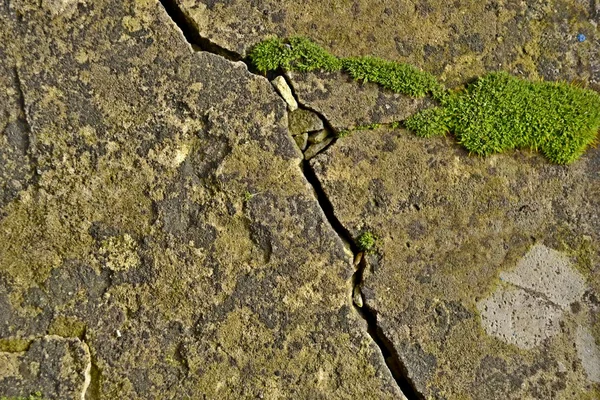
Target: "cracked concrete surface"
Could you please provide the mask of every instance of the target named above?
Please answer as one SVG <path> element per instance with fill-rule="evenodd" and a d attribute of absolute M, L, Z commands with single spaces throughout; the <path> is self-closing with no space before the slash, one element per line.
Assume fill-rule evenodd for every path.
<path fill-rule="evenodd" d="M 348 287 L 353 272 L 352 257 L 330 226 L 299 166 L 303 158 L 288 133 L 286 108 L 267 79 L 249 74 L 245 65 L 204 51 L 194 52 L 158 2 L 119 2 L 69 3 L 63 12 L 49 13 L 36 2 L 18 1 L 2 4 L 2 50 L 18 69 L 30 125 L 28 153 L 36 160 L 36 184 L 20 190 L 17 197 L 3 207 L 0 222 L 0 337 L 13 343 L 54 332 L 67 337 L 83 338 L 89 347 L 92 364 L 77 371 L 82 386 L 89 382 L 88 397 L 96 399 L 131 398 L 403 398 L 360 316 L 352 309 Z M 34 392 L 35 378 L 25 379 L 30 385 L 13 390 L 0 384 L 0 395 L 27 396 Z M 45 398 L 74 398 L 80 396 L 57 394 L 38 385 Z"/>
<path fill-rule="evenodd" d="M 599 220 L 598 151 L 593 151 L 573 167 L 555 167 L 526 152 L 480 159 L 470 157 L 445 139 L 426 141 L 389 126 L 333 140 L 331 133 L 366 123 L 398 121 L 427 105 L 328 74 L 286 74 L 294 101 L 320 118 L 327 133 L 313 145 L 325 144 L 306 160 L 290 134 L 287 107 L 266 78 L 255 75 L 245 58 L 247 49 L 265 35 L 319 32 L 318 40 L 339 55 L 375 54 L 411 62 L 437 73 L 448 83 L 462 82 L 486 69 L 503 65 L 514 73 L 549 79 L 576 77 L 593 85 L 598 83 L 597 33 L 589 9 L 573 2 L 453 4 L 461 12 L 449 14 L 443 2 L 423 2 L 417 5 L 354 2 L 352 7 L 333 7 L 326 13 L 316 4 L 298 18 L 297 4 L 266 2 L 163 1 L 167 13 L 157 1 L 82 2 L 13 0 L 0 5 L 0 100 L 0 316 L 0 396 L 26 396 L 40 390 L 45 398 L 396 398 L 400 399 L 595 398 L 599 393 Z M 373 231 L 378 239 L 375 251 L 364 255 L 353 242 L 364 231 Z M 566 49 L 561 43 L 572 29 L 586 31 L 587 43 Z M 43 363 L 33 360 L 36 349 L 51 343 L 69 357 L 46 351 Z M 421 17 L 423 25 L 408 42 L 401 33 Z M 407 24 L 375 24 L 378 15 L 385 19 L 400 14 Z M 434 27 L 443 42 L 432 45 L 426 29 Z M 351 34 L 371 26 L 368 36 Z M 18 366 L 31 353 L 28 368 Z M 520 35 L 505 37 L 518 26 Z"/>

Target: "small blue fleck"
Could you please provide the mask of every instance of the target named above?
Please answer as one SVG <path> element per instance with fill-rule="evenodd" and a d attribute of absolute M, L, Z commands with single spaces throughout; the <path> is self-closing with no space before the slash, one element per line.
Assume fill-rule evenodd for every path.
<path fill-rule="evenodd" d="M 586 36 L 584 34 L 580 33 L 577 36 L 577 41 L 580 42 L 584 42 L 586 40 Z"/>

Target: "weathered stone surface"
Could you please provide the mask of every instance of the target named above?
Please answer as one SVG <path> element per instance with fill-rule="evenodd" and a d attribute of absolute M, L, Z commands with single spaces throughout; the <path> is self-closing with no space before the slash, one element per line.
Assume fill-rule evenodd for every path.
<path fill-rule="evenodd" d="M 312 73 L 287 73 L 299 101 L 303 105 L 320 112 L 334 129 L 339 131 L 373 123 L 388 123 L 401 121 L 420 110 L 429 106 L 431 102 L 426 99 L 415 99 L 388 91 L 382 90 L 374 83 L 361 84 L 353 81 L 347 74 L 318 72 Z"/>
<path fill-rule="evenodd" d="M 449 138 L 422 139 L 404 131 L 381 129 L 361 131 L 340 140 L 310 162 L 340 221 L 355 238 L 367 230 L 378 238 L 375 252 L 366 256 L 367 265 L 361 287 L 364 305 L 376 311 L 379 325 L 394 347 L 419 392 L 431 399 L 502 399 L 595 398 L 600 396 L 596 364 L 600 332 L 600 150 L 593 149 L 570 167 L 551 165 L 537 155 L 526 152 L 516 152 L 484 158 L 469 156 Z"/>
<path fill-rule="evenodd" d="M 177 0 L 196 25 L 202 36 L 225 48 L 245 56 L 253 45 L 274 34 L 283 37 L 298 35 L 310 37 L 339 56 L 371 55 L 409 63 L 434 73 L 451 85 L 465 81 L 491 70 L 503 70 L 532 78 L 581 80 L 600 86 L 600 53 L 598 49 L 598 27 L 599 17 L 597 1 L 561 0 L 452 1 L 436 0 L 417 1 L 401 0 L 392 2 L 361 0 L 349 2 L 338 0 L 329 1 L 311 0 L 302 2 L 286 0 L 239 1 Z M 579 33 L 586 35 L 586 41 L 576 41 Z"/>
<path fill-rule="evenodd" d="M 10 347 L 10 340 L 0 339 L 0 398 L 28 398 L 31 394 L 43 393 L 43 399 L 54 399 L 59 400 L 68 399 L 85 400 L 85 394 L 90 383 L 91 359 L 88 347 L 77 338 L 68 339 L 50 335 L 34 340 L 27 344 L 27 349 L 8 352 L 5 347 Z"/>
<path fill-rule="evenodd" d="M 25 112 L 20 80 L 13 57 L 0 46 L 0 209 L 16 197 L 19 191 L 24 189 L 32 176 L 31 163 L 28 153 L 30 137 Z M 0 14 L 0 24 L 8 31 L 13 27 L 10 21 Z"/>
<path fill-rule="evenodd" d="M 36 184 L 15 186 L 15 194 L 3 200 L 0 218 L 0 339 L 16 340 L 42 336 L 49 332 L 82 339 L 89 347 L 92 361 L 88 394 L 92 399 L 275 398 L 402 398 L 358 314 L 351 308 L 351 256 L 330 227 L 298 165 L 302 156 L 288 132 L 285 105 L 265 78 L 251 75 L 243 63 L 233 63 L 211 53 L 194 53 L 157 1 L 44 2 L 17 0 L 1 3 L 0 49 L 4 71 L 18 71 L 1 78 L 3 87 L 13 88 L 7 95 L 10 121 L 25 120 L 21 110 L 26 110 L 30 139 L 26 152 L 35 160 Z M 47 5 L 65 5 L 64 12 L 49 13 Z M 56 398 L 41 383 L 43 398 Z M 31 380 L 23 390 L 29 390 L 39 381 Z M 17 172 L 6 175 L 25 182 Z M 14 150 L 22 151 L 19 139 Z"/>
<path fill-rule="evenodd" d="M 308 133 L 305 132 L 305 133 L 298 135 L 294 136 L 294 140 L 301 151 L 303 151 L 306 149 L 308 142 Z"/>
<path fill-rule="evenodd" d="M 333 140 L 333 138 L 330 138 L 318 143 L 312 144 L 307 148 L 304 154 L 304 159 L 309 160 L 315 156 L 329 145 Z"/>

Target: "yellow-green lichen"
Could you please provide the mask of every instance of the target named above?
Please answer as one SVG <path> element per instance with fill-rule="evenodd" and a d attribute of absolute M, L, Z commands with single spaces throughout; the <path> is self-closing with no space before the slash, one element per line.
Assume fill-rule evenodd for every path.
<path fill-rule="evenodd" d="M 108 268 L 114 271 L 119 271 L 128 270 L 139 266 L 141 262 L 138 254 L 137 253 L 137 243 L 129 234 L 125 234 L 117 237 L 111 237 L 102 241 L 99 251 L 100 257 L 106 266 Z"/>
<path fill-rule="evenodd" d="M 10 338 L 2 338 L 0 341 L 0 352 L 10 352 L 8 353 L 24 352 L 28 350 L 33 340 L 26 339 Z"/>
<path fill-rule="evenodd" d="M 60 336 L 66 338 L 75 337 L 83 340 L 85 334 L 86 328 L 86 324 L 82 321 L 75 317 L 61 316 L 57 316 L 51 323 L 48 329 L 48 334 Z"/>

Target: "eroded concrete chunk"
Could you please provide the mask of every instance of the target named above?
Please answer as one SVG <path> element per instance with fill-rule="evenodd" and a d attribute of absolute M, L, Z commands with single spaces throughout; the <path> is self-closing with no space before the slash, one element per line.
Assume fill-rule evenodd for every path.
<path fill-rule="evenodd" d="M 40 339 L 32 340 L 26 350 L 14 352 L 0 351 L 0 398 L 28 398 L 33 394 L 40 395 L 42 399 L 49 399 L 61 400 L 65 399 L 84 400 L 89 383 L 89 375 L 91 367 L 90 353 L 87 345 L 76 338 L 64 338 L 57 336 L 46 336 Z"/>
<path fill-rule="evenodd" d="M 520 288 L 510 287 L 500 289 L 487 299 L 479 302 L 477 306 L 482 318 L 482 324 L 488 334 L 499 338 L 507 343 L 513 344 L 524 349 L 530 349 L 539 345 L 544 341 L 560 332 L 560 321 L 563 311 L 555 305 Z"/>
<path fill-rule="evenodd" d="M 600 348 L 595 337 L 594 337 L 587 328 L 578 327 L 576 334 L 576 344 L 578 356 L 588 378 L 591 382 L 600 383 Z"/>
<path fill-rule="evenodd" d="M 521 348 L 528 349 L 539 345 L 545 340 L 560 332 L 560 321 L 563 314 L 572 310 L 571 304 L 578 308 L 586 287 L 584 277 L 575 269 L 568 257 L 557 251 L 540 244 L 535 244 L 518 262 L 514 270 L 500 272 L 500 279 L 507 284 L 498 287 L 490 297 L 478 302 L 477 307 L 481 314 L 483 326 L 488 334 L 498 337 L 508 343 L 514 344 Z"/>
<path fill-rule="evenodd" d="M 546 298 L 566 311 L 570 304 L 580 300 L 586 289 L 585 280 L 581 273 L 575 270 L 570 259 L 564 254 L 540 244 L 536 244 L 519 261 L 515 269 L 511 271 L 503 271 L 500 275 L 501 279 L 516 286 L 531 290 Z"/>

